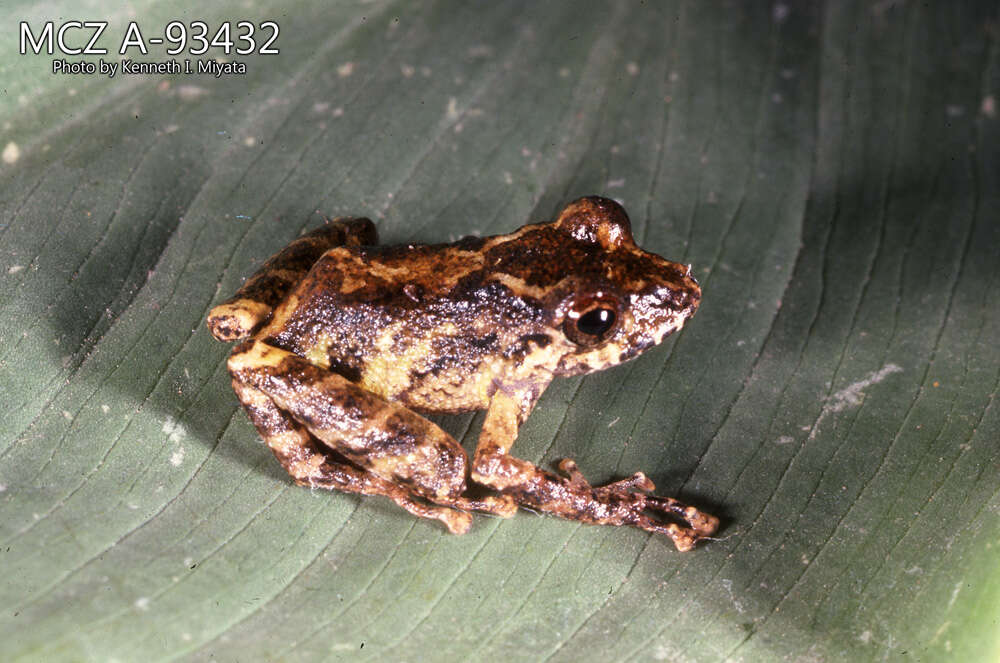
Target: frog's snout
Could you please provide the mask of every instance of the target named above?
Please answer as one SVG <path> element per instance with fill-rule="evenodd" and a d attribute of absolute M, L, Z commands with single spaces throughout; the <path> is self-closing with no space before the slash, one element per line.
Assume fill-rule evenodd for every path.
<path fill-rule="evenodd" d="M 696 280 L 689 276 L 685 276 L 685 287 L 680 290 L 679 295 L 681 309 L 687 311 L 689 316 L 694 313 L 700 304 L 701 298 L 701 289 Z"/>

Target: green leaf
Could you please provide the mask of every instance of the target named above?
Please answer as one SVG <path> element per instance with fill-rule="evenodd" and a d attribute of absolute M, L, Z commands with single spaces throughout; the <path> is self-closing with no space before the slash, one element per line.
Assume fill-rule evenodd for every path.
<path fill-rule="evenodd" d="M 0 44 L 0 386 L 5 408 L 0 430 L 0 659 L 53 660 L 995 660 L 1000 653 L 1000 415 L 996 399 L 1000 368 L 1000 138 L 997 9 L 989 3 L 528 3 L 199 3 L 141 1 L 87 19 L 111 22 L 101 42 L 113 62 L 129 20 L 153 37 L 171 20 L 278 22 L 280 55 L 229 56 L 247 65 L 245 76 L 51 74 L 54 55 L 20 54 L 12 30 Z M 326 215 L 369 215 L 386 243 L 442 241 L 472 233 L 496 233 L 550 217 L 566 201 L 588 193 L 614 196 L 629 209 L 640 245 L 692 266 L 704 289 L 703 307 L 681 334 L 624 367 L 552 385 L 523 429 L 515 453 L 540 464 L 571 456 L 595 483 L 644 470 L 664 495 L 676 495 L 724 518 L 720 539 L 681 555 L 664 539 L 626 528 L 589 527 L 523 512 L 510 521 L 480 517 L 464 538 L 412 517 L 383 500 L 295 488 L 237 407 L 224 367 L 227 349 L 207 334 L 204 315 L 268 256 Z M 41 26 L 79 14 L 67 4 L 6 3 L 5 25 Z M 443 425 L 471 449 L 483 417 L 442 418 Z M 133 59 L 166 61 L 160 47 Z"/>

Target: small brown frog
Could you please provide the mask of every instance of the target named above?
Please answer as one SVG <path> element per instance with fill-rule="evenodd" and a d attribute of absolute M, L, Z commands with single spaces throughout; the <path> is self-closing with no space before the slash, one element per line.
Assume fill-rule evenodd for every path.
<path fill-rule="evenodd" d="M 556 475 L 509 454 L 519 429 L 553 377 L 591 373 L 630 360 L 681 327 L 699 305 L 700 289 L 688 268 L 637 248 L 626 212 L 613 200 L 590 196 L 567 205 L 553 223 L 528 225 L 510 234 L 437 245 L 377 246 L 375 226 L 366 218 L 340 218 L 296 240 L 264 264 L 233 297 L 210 311 L 208 327 L 222 341 L 248 340 L 235 347 L 227 363 L 234 388 L 249 417 L 285 469 L 301 485 L 388 497 L 415 516 L 440 519 L 452 533 L 465 533 L 472 524 L 471 509 L 510 518 L 519 506 L 587 523 L 629 525 L 670 536 L 679 551 L 716 532 L 718 519 L 670 498 L 650 495 L 654 484 L 642 473 L 601 487 L 590 486 L 570 459 L 560 461 Z M 486 409 L 485 419 L 472 462 L 455 439 L 416 412 L 454 413 Z"/>

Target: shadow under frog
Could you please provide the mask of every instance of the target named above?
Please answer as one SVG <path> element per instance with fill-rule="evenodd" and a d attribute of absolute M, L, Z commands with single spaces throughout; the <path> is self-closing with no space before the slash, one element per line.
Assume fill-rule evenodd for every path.
<path fill-rule="evenodd" d="M 552 379 L 602 370 L 633 358 L 680 328 L 699 306 L 700 289 L 687 268 L 636 247 L 625 210 L 608 198 L 588 197 L 567 205 L 554 222 L 526 226 L 510 234 L 437 245 L 378 246 L 373 222 L 363 218 L 340 218 L 298 239 L 274 256 L 230 299 L 211 310 L 207 324 L 217 340 L 238 342 L 227 363 L 233 386 L 250 419 L 287 472 L 301 485 L 388 497 L 414 515 L 441 520 L 454 534 L 469 531 L 474 510 L 510 518 L 519 506 L 586 523 L 633 526 L 669 536 L 679 550 L 687 550 L 716 531 L 718 519 L 670 498 L 651 495 L 654 485 L 643 472 L 604 486 L 590 486 L 571 459 L 563 459 L 556 475 L 509 454 L 521 426 Z M 487 410 L 472 461 L 455 439 L 419 413 L 458 413 Z"/>

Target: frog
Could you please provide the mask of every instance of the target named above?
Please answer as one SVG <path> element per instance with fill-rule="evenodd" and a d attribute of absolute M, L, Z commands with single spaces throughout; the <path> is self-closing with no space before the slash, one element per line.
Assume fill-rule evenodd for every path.
<path fill-rule="evenodd" d="M 474 511 L 509 519 L 521 508 L 582 523 L 632 527 L 668 537 L 680 552 L 715 534 L 719 519 L 675 499 L 653 495 L 655 484 L 641 471 L 602 486 L 590 485 L 573 459 L 561 459 L 551 472 L 510 453 L 521 427 L 553 379 L 605 370 L 633 359 L 682 328 L 699 306 L 702 292 L 689 267 L 638 248 L 624 207 L 610 198 L 588 196 L 566 204 L 553 221 L 526 225 L 510 233 L 437 244 L 379 245 L 374 223 L 365 217 L 340 217 L 296 239 L 268 260 L 230 298 L 210 310 L 206 325 L 217 340 L 236 343 L 226 363 L 235 394 L 255 428 L 295 483 L 313 488 L 386 497 L 416 517 L 439 520 L 452 533 L 463 534 L 471 529 Z M 456 440 L 424 414 L 450 414 L 486 410 L 472 458 Z"/>

